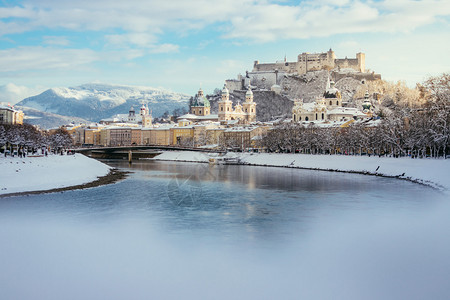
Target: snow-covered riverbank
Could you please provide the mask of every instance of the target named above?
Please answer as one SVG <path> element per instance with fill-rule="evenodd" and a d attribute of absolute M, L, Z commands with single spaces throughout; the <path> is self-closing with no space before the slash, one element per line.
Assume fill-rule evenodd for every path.
<path fill-rule="evenodd" d="M 94 181 L 99 177 L 107 175 L 110 171 L 110 167 L 94 159 L 92 159 L 80 154 L 73 155 L 50 155 L 47 157 L 28 157 L 24 158 L 14 157 L 0 157 L 0 195 L 5 194 L 34 191 L 41 191 L 78 185 Z"/>
<path fill-rule="evenodd" d="M 324 155 L 276 154 L 228 153 L 224 156 L 220 156 L 216 153 L 211 153 L 184 151 L 167 151 L 153 159 L 158 160 L 200 162 L 207 163 L 210 158 L 236 158 L 243 164 L 280 167 L 288 167 L 347 172 L 352 172 L 401 178 L 425 184 L 450 193 L 450 160 L 438 159 L 421 159 L 356 156 Z M 0 195 L 5 194 L 35 191 L 41 191 L 73 186 L 95 181 L 99 177 L 107 175 L 110 171 L 110 167 L 98 161 L 79 154 L 71 156 L 51 155 L 47 157 L 28 157 L 24 158 L 12 157 L 0 157 Z"/>
<path fill-rule="evenodd" d="M 382 176 L 395 177 L 425 184 L 449 192 L 450 190 L 450 159 L 423 159 L 397 158 L 370 156 L 318 155 L 292 154 L 245 153 L 228 153 L 222 157 L 229 158 L 237 158 L 243 164 L 283 167 L 291 167 L 333 171 L 350 172 L 369 174 Z M 208 162 L 210 158 L 217 158 L 219 154 L 198 152 L 180 151 L 167 151 L 153 159 L 157 160 L 180 161 L 203 162 Z"/>

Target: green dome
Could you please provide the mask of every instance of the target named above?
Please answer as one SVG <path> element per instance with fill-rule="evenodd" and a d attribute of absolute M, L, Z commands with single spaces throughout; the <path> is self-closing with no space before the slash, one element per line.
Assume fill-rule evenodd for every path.
<path fill-rule="evenodd" d="M 208 99 L 204 96 L 202 96 L 196 95 L 193 100 L 193 102 L 192 106 L 197 107 L 210 107 L 210 103 Z"/>

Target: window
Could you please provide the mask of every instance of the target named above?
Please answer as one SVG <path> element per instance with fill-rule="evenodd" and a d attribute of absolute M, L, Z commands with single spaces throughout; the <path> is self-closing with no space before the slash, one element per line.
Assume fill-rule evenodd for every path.
<path fill-rule="evenodd" d="M 223 107 L 221 107 L 221 111 L 223 111 Z"/>
<path fill-rule="evenodd" d="M 324 113 L 322 113 L 322 121 L 324 118 Z"/>
<path fill-rule="evenodd" d="M 329 105 L 331 106 L 332 105 L 332 101 L 330 101 Z"/>
<path fill-rule="evenodd" d="M 339 106 L 339 101 L 336 101 L 336 105 Z"/>
<path fill-rule="evenodd" d="M 305 121 L 309 121 L 309 118 L 307 117 L 305 117 Z"/>

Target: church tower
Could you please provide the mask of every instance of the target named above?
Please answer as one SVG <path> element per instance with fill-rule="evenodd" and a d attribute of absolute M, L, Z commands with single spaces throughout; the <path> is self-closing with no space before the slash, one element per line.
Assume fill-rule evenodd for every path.
<path fill-rule="evenodd" d="M 368 90 L 366 90 L 364 98 L 363 105 L 362 103 L 363 112 L 370 117 L 374 116 L 373 115 L 373 107 L 371 103 L 369 98 L 369 94 Z"/>
<path fill-rule="evenodd" d="M 246 93 L 246 99 L 243 105 L 243 110 L 245 117 L 246 121 L 250 123 L 253 122 L 255 122 L 256 118 L 256 104 L 253 100 L 253 93 L 250 88 L 249 86 L 248 89 Z"/>
<path fill-rule="evenodd" d="M 135 111 L 133 107 L 132 105 L 129 111 L 128 120 L 128 122 L 132 123 L 136 123 L 136 118 Z"/>
<path fill-rule="evenodd" d="M 329 110 L 333 109 L 337 107 L 342 107 L 342 99 L 340 91 L 335 87 L 335 82 L 333 81 L 328 77 L 327 86 L 326 90 L 323 96 L 325 99 L 325 104 Z"/>
<path fill-rule="evenodd" d="M 231 120 L 231 115 L 233 111 L 232 106 L 232 102 L 229 98 L 229 92 L 225 84 L 222 91 L 221 101 L 218 102 L 218 107 L 219 105 L 218 112 L 218 120 L 221 121 L 226 121 Z"/>
<path fill-rule="evenodd" d="M 142 106 L 140 110 L 140 113 L 142 121 L 142 127 L 150 127 L 152 124 L 152 117 L 149 111 L 149 109 L 147 105 L 142 104 Z"/>

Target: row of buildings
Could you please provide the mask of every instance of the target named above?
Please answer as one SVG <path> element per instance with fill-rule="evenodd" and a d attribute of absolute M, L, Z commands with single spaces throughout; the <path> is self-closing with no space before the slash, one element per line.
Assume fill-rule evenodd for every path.
<path fill-rule="evenodd" d="M 86 146 L 119 146 L 142 145 L 177 146 L 188 147 L 208 147 L 213 148 L 221 146 L 243 149 L 253 147 L 255 143 L 270 126 L 269 124 L 263 124 L 244 126 L 223 126 L 216 122 L 203 122 L 192 124 L 181 124 L 184 122 L 180 122 L 175 124 L 157 124 L 149 128 L 126 123 L 111 125 L 103 125 L 99 124 L 86 126 L 82 125 L 76 126 L 67 126 L 66 128 L 73 138 L 75 145 Z"/>
<path fill-rule="evenodd" d="M 211 148 L 220 147 L 243 149 L 256 147 L 259 140 L 273 127 L 273 123 L 266 123 L 256 122 L 256 106 L 251 89 L 247 89 L 245 101 L 242 105 L 238 103 L 233 106 L 228 89 L 224 86 L 221 99 L 218 103 L 218 114 L 211 114 L 211 107 L 201 88 L 192 100 L 190 113 L 179 117 L 176 123 L 167 124 L 152 124 L 151 117 L 148 107 L 144 105 L 140 108 L 140 113 L 136 115 L 134 109 L 130 109 L 129 113 L 118 118 L 105 119 L 98 124 L 87 126 L 70 126 L 66 128 L 72 136 L 76 145 L 91 146 L 115 146 L 148 145 L 195 147 L 207 147 Z M 337 126 L 346 127 L 354 121 L 360 119 L 368 119 L 372 117 L 373 109 L 367 92 L 361 109 L 343 107 L 340 91 L 335 87 L 333 81 L 328 80 L 327 87 L 322 97 L 311 103 L 304 103 L 300 100 L 296 100 L 292 112 L 292 119 L 282 121 L 308 124 L 313 123 L 323 127 Z"/>
<path fill-rule="evenodd" d="M 73 138 L 76 145 L 91 146 L 117 146 L 140 145 L 180 146 L 191 147 L 200 147 L 204 146 L 213 147 L 222 146 L 242 148 L 248 148 L 254 145 L 253 141 L 258 140 L 269 125 L 265 124 L 255 124 L 256 118 L 256 104 L 253 100 L 253 93 L 249 88 L 246 94 L 245 103 L 233 105 L 228 89 L 224 86 L 217 114 L 211 114 L 210 104 L 201 88 L 192 100 L 190 113 L 178 117 L 177 121 L 170 124 L 152 124 L 151 114 L 147 106 L 143 104 L 137 115 L 133 107 L 130 108 L 128 115 L 122 114 L 101 120 L 99 124 L 68 126 L 66 128 Z"/>

